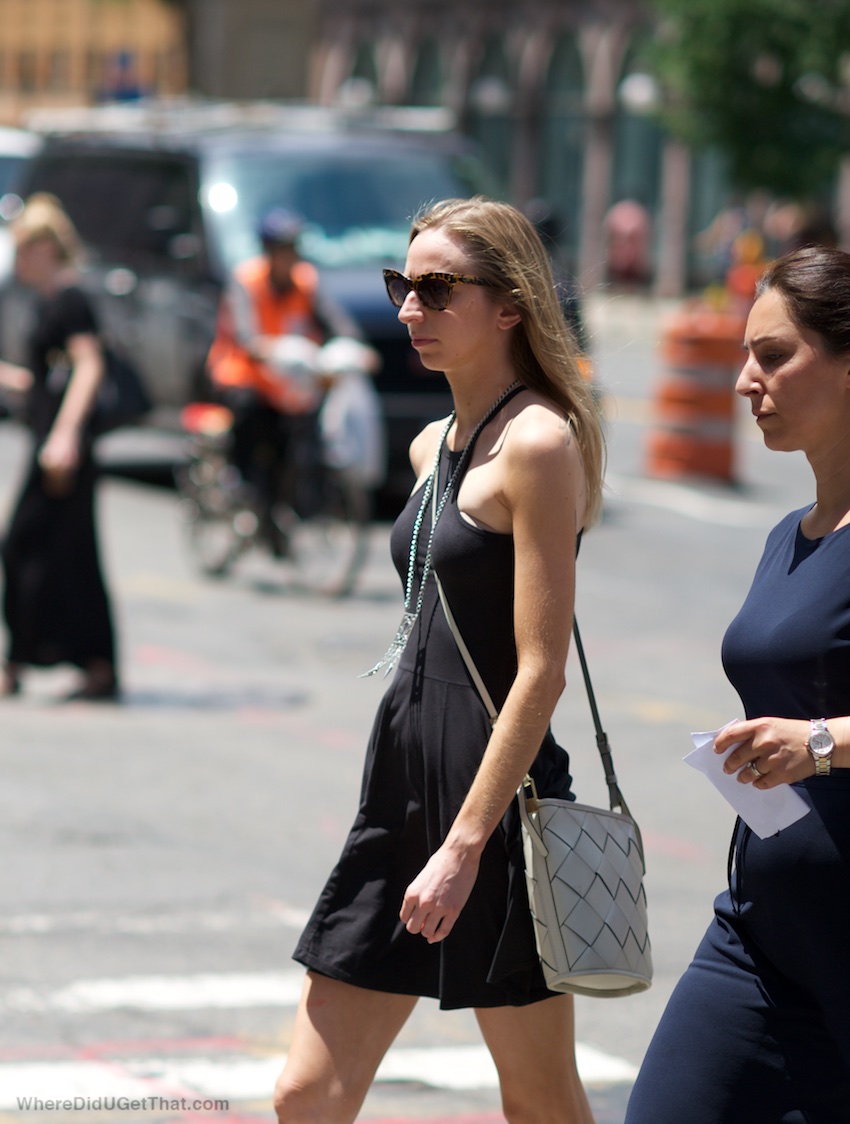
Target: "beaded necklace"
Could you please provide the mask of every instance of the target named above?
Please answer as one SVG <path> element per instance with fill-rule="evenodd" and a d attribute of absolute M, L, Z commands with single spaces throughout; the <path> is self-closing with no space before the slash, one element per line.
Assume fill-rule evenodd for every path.
<path fill-rule="evenodd" d="M 370 676 L 385 668 L 384 675 L 388 675 L 404 651 L 422 607 L 426 581 L 432 569 L 432 548 L 436 525 L 469 454 L 481 431 L 495 416 L 510 397 L 523 386 L 520 380 L 515 380 L 503 392 L 475 428 L 465 445 L 446 483 L 439 500 L 435 505 L 415 604 L 411 608 L 419 539 L 425 511 L 433 494 L 436 501 L 436 493 L 441 455 L 446 438 L 456 416 L 454 410 L 447 420 L 441 433 L 432 470 L 426 482 L 412 532 L 406 577 L 403 615 L 395 637 L 384 655 L 373 668 L 361 674 L 360 678 Z"/>

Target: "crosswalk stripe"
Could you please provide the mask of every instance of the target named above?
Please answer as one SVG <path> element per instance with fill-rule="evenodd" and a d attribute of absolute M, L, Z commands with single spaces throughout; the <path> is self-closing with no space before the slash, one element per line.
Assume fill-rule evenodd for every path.
<path fill-rule="evenodd" d="M 245 1054 L 213 1057 L 152 1057 L 91 1061 L 28 1062 L 16 1064 L 0 1064 L 0 1109 L 22 1109 L 28 1101 L 71 1101 L 75 1098 L 92 1101 L 98 1098 L 132 1098 L 181 1096 L 237 1102 L 268 1099 L 285 1057 L 252 1057 Z M 376 1082 L 411 1082 L 453 1091 L 497 1089 L 497 1073 L 485 1046 L 460 1046 L 431 1048 L 391 1048 L 378 1072 Z M 579 1043 L 577 1050 L 578 1068 L 583 1081 L 589 1086 L 634 1081 L 636 1067 Z"/>
<path fill-rule="evenodd" d="M 191 1095 L 246 1100 L 267 1098 L 284 1058 L 242 1054 L 222 1043 L 210 1052 L 210 1042 L 198 1041 L 197 1053 L 169 1056 L 165 1043 L 135 1044 L 132 1057 L 100 1055 L 100 1059 L 0 1060 L 0 1109 L 20 1108 L 20 1097 L 62 1100 L 77 1097 L 120 1096 L 134 1099 L 161 1090 L 189 1091 Z M 79 980 L 57 989 L 16 988 L 0 994 L 0 1014 L 59 1012 L 87 1016 L 118 1010 L 162 1011 L 267 1008 L 293 1008 L 299 1000 L 304 974 L 300 971 L 205 974 L 174 976 L 157 975 Z M 477 1044 L 452 1047 L 413 1048 L 393 1046 L 376 1075 L 379 1082 L 415 1082 L 451 1090 L 489 1089 L 498 1087 L 496 1071 L 486 1047 Z M 628 1062 L 580 1043 L 576 1051 L 579 1071 L 587 1084 L 609 1084 L 634 1081 L 637 1069 Z"/>
<path fill-rule="evenodd" d="M 261 907 L 239 912 L 211 911 L 124 914 L 117 915 L 95 910 L 81 910 L 63 913 L 43 913 L 21 914 L 0 918 L 0 935 L 21 936 L 84 932 L 102 935 L 149 935 L 212 932 L 265 928 L 302 930 L 309 920 L 310 912 L 283 902 L 269 900 Z"/>
<path fill-rule="evenodd" d="M 82 980 L 50 992 L 29 988 L 14 989 L 0 995 L 0 1012 L 41 1012 L 58 1011 L 88 1014 L 123 1008 L 166 1011 L 204 1009 L 227 1009 L 261 1007 L 290 1007 L 298 1004 L 304 977 L 303 970 L 290 972 L 201 974 L 192 976 L 168 976 L 160 975 Z"/>

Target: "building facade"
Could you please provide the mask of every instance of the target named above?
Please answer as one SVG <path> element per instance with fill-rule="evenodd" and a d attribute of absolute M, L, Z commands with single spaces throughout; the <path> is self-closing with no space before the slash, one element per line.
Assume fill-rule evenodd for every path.
<path fill-rule="evenodd" d="M 207 97 L 246 99 L 302 99 L 308 91 L 310 61 L 318 30 L 318 8 L 315 0 L 173 0 L 187 15 L 187 52 L 191 88 Z"/>
<path fill-rule="evenodd" d="M 135 97 L 141 94 L 173 95 L 185 91 L 187 84 L 185 15 L 180 5 L 162 0 L 0 0 L 0 123 L 18 125 L 30 109 L 59 107 Z"/>
<path fill-rule="evenodd" d="M 643 215 L 647 282 L 660 294 L 677 295 L 693 281 L 693 237 L 723 205 L 722 180 L 706 157 L 697 157 L 664 133 L 653 118 L 654 88 L 643 63 L 643 48 L 653 32 L 652 17 L 642 0 L 412 0 L 403 5 L 387 0 L 0 0 L 0 124 L 20 124 L 32 108 L 51 108 L 151 95 L 172 96 L 190 93 L 226 99 L 310 99 L 325 104 L 351 102 L 448 108 L 457 126 L 477 139 L 513 202 L 547 207 L 571 266 L 585 286 L 595 286 L 610 276 L 612 215 Z"/>
<path fill-rule="evenodd" d="M 645 215 L 649 280 L 659 294 L 676 295 L 688 287 L 692 236 L 720 208 L 722 185 L 710 166 L 663 132 L 653 118 L 655 88 L 642 67 L 642 50 L 653 30 L 652 17 L 641 0 L 469 0 L 461 4 L 439 0 L 409 0 L 404 6 L 384 0 L 319 0 L 319 21 L 309 84 L 310 97 L 327 104 L 349 96 L 389 104 L 443 105 L 451 108 L 460 127 L 478 139 L 514 201 L 521 205 L 541 199 L 550 206 L 581 282 L 593 286 L 604 280 L 609 269 L 609 217 L 614 204 L 628 199 L 632 213 Z"/>

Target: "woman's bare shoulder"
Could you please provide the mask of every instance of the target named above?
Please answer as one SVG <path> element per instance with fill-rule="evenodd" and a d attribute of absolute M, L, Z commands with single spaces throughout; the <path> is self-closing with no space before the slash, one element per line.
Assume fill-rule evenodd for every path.
<path fill-rule="evenodd" d="M 533 511 L 548 508 L 555 497 L 560 497 L 566 505 L 564 509 L 574 510 L 580 525 L 586 505 L 586 484 L 583 458 L 568 419 L 551 403 L 540 396 L 527 402 L 512 420 L 505 434 L 505 453 L 502 489 L 505 504 L 516 516 L 521 511 Z"/>
<path fill-rule="evenodd" d="M 575 454 L 575 441 L 569 422 L 555 405 L 542 396 L 537 394 L 526 397 L 518 407 L 506 430 L 505 437 L 506 450 L 511 459 L 532 460 L 568 456 L 570 449 Z"/>

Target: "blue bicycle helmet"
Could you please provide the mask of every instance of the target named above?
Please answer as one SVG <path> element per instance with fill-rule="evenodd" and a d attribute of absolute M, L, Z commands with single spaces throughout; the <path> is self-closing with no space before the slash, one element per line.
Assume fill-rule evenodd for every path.
<path fill-rule="evenodd" d="M 302 217 L 292 210 L 282 207 L 275 207 L 264 215 L 259 225 L 257 233 L 261 242 L 265 245 L 294 245 L 302 233 L 304 224 Z"/>

